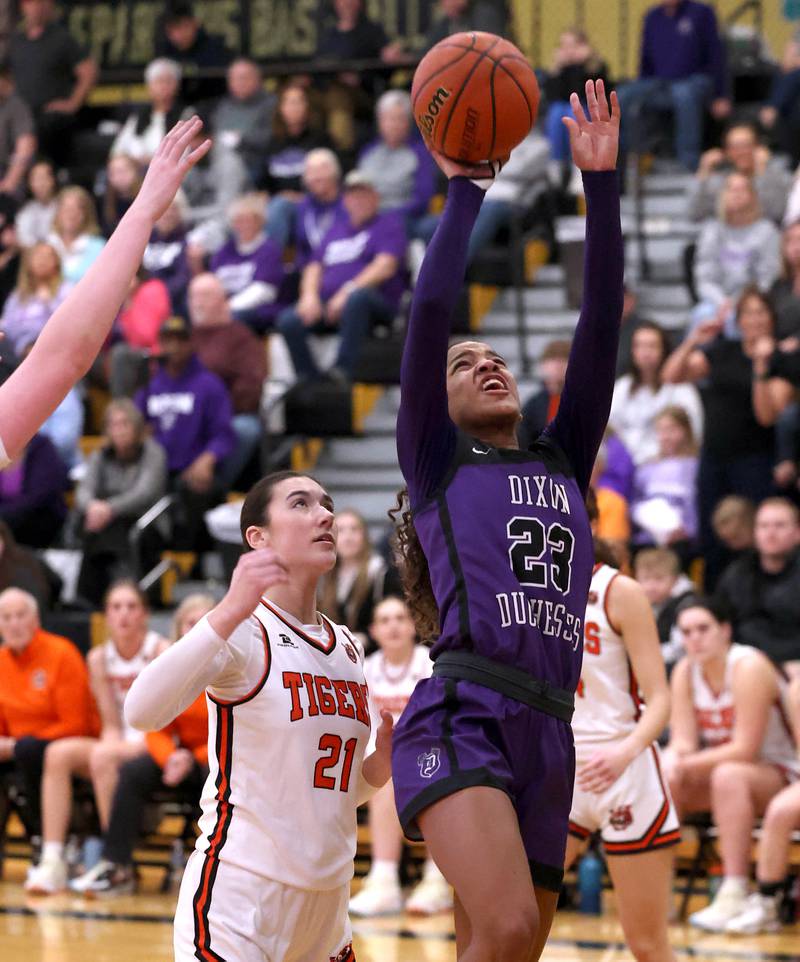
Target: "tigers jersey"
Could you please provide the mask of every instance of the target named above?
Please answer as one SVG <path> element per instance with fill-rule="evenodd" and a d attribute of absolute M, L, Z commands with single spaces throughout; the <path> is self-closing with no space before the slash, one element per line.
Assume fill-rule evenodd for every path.
<path fill-rule="evenodd" d="M 374 730 L 379 728 L 381 711 L 389 711 L 396 723 L 399 718 L 419 680 L 431 676 L 433 665 L 428 647 L 421 645 L 415 645 L 410 661 L 406 665 L 398 667 L 387 662 L 382 652 L 378 651 L 368 657 L 364 665 L 364 672 L 370 694 L 370 708 Z"/>
<path fill-rule="evenodd" d="M 134 680 L 148 663 L 155 657 L 161 638 L 155 631 L 148 631 L 138 652 L 130 659 L 126 659 L 121 656 L 115 644 L 110 639 L 103 644 L 103 662 L 106 675 L 120 717 L 123 721 L 123 738 L 127 741 L 143 741 L 145 736 L 143 732 L 137 731 L 124 720 L 123 708 L 126 695 Z"/>
<path fill-rule="evenodd" d="M 743 659 L 757 650 L 752 647 L 735 643 L 730 646 L 727 657 L 723 687 L 719 694 L 715 693 L 708 684 L 699 665 L 693 663 L 690 667 L 690 681 L 695 718 L 701 747 L 714 747 L 730 742 L 733 733 L 735 710 L 732 688 L 732 678 L 735 665 Z M 779 696 L 770 710 L 767 726 L 759 756 L 760 760 L 776 765 L 795 778 L 800 774 L 800 764 L 784 709 L 787 683 L 782 674 L 776 670 Z"/>
<path fill-rule="evenodd" d="M 236 665 L 263 665 L 260 678 L 251 690 L 231 698 L 223 676 L 207 692 L 209 715 L 209 774 L 201 798 L 200 836 L 196 848 L 205 857 L 193 901 L 198 926 L 207 914 L 218 863 L 225 863 L 290 886 L 310 890 L 333 889 L 352 878 L 356 838 L 356 794 L 362 762 L 370 731 L 367 688 L 360 656 L 347 630 L 324 619 L 321 628 L 306 630 L 264 599 L 252 616 L 238 627 L 226 642 Z"/>
<path fill-rule="evenodd" d="M 640 715 L 638 689 L 623 639 L 611 623 L 607 609 L 608 590 L 619 571 L 602 564 L 596 565 L 592 576 L 584 624 L 583 663 L 572 722 L 577 756 L 581 756 L 581 746 L 622 738 L 632 731 Z"/>

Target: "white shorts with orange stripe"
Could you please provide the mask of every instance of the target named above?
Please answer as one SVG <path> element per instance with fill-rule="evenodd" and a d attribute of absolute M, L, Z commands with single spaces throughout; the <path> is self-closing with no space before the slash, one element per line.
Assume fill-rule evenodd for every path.
<path fill-rule="evenodd" d="M 675 844 L 680 840 L 679 821 L 665 780 L 662 775 L 658 745 L 654 744 L 640 754 L 605 792 L 596 794 L 581 790 L 576 783 L 569 820 L 569 834 L 583 840 L 599 830 L 607 855 L 635 854 Z M 582 746 L 583 760 L 589 757 L 588 746 Z M 580 771 L 580 760 L 576 768 Z"/>
<path fill-rule="evenodd" d="M 203 871 L 205 856 L 196 850 L 189 859 L 181 886 L 175 918 L 174 933 L 175 962 L 329 962 L 355 962 L 348 910 L 350 883 L 329 890 L 316 891 L 295 888 L 254 874 L 223 861 L 217 861 L 209 879 Z"/>

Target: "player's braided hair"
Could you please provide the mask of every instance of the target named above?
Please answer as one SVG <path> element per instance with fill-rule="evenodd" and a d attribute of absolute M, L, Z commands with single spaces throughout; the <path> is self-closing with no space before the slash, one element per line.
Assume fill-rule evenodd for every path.
<path fill-rule="evenodd" d="M 394 554 L 400 573 L 406 600 L 411 611 L 420 641 L 426 643 L 436 640 L 439 633 L 439 612 L 432 588 L 428 564 L 414 526 L 407 487 L 403 487 L 398 493 L 396 506 L 387 512 L 395 527 L 391 541 Z"/>

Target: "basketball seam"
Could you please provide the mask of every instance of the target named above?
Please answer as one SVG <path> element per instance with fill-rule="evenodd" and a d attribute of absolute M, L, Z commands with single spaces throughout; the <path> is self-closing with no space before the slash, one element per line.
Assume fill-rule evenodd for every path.
<path fill-rule="evenodd" d="M 497 61 L 494 61 L 489 81 L 489 85 L 492 113 L 492 129 L 490 145 L 488 152 L 488 159 L 493 159 L 496 136 L 496 105 L 494 84 L 494 80 L 497 67 Z"/>
<path fill-rule="evenodd" d="M 434 78 L 444 71 L 448 69 L 465 57 L 467 53 L 475 49 L 474 35 L 472 46 L 467 47 L 457 44 L 448 43 L 446 46 L 452 48 L 461 50 L 462 52 L 459 56 L 445 65 L 436 69 L 420 83 L 417 94 L 412 100 L 412 113 L 415 109 L 417 100 L 425 87 Z"/>
<path fill-rule="evenodd" d="M 503 56 L 495 62 L 495 67 L 500 67 L 519 89 L 529 113 L 529 120 L 533 125 L 533 113 L 526 92 L 516 77 L 505 67 L 501 64 L 503 59 L 512 59 L 523 62 L 531 66 L 524 58 L 513 56 Z"/>
<path fill-rule="evenodd" d="M 440 146 L 442 151 L 446 156 L 445 149 L 446 139 L 450 124 L 461 96 L 481 62 L 483 60 L 502 38 L 497 37 L 490 46 L 480 54 L 462 83 L 460 88 L 450 108 L 445 126 L 440 139 Z"/>

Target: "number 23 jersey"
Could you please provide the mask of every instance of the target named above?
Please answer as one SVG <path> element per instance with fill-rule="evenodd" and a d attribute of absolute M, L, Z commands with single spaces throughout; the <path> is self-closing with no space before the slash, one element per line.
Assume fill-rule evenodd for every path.
<path fill-rule="evenodd" d="M 346 629 L 323 618 L 319 630 L 298 625 L 273 605 L 263 600 L 251 618 L 238 627 L 228 641 L 236 666 L 258 680 L 250 690 L 230 698 L 223 678 L 207 691 L 209 714 L 209 774 L 201 798 L 202 814 L 197 849 L 206 855 L 203 876 L 211 885 L 217 859 L 291 886 L 314 890 L 332 889 L 352 878 L 356 839 L 356 795 L 361 767 L 370 732 L 368 697 L 360 653 Z"/>

